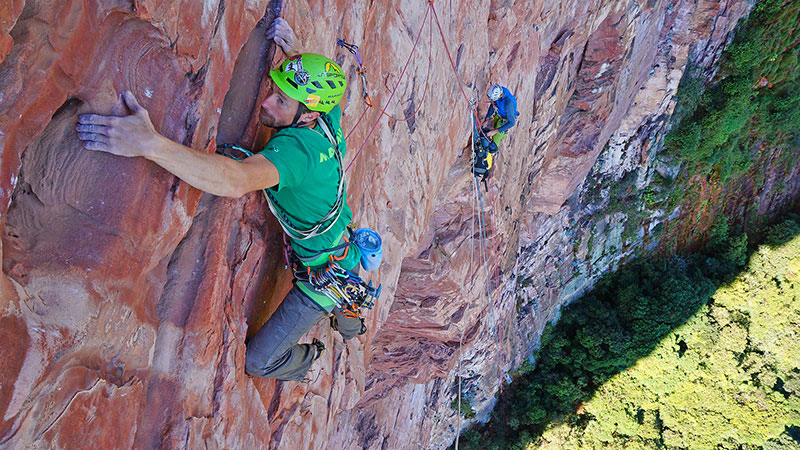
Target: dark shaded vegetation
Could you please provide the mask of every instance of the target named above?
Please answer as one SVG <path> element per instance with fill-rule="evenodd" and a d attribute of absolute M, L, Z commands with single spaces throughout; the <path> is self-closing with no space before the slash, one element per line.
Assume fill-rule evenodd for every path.
<path fill-rule="evenodd" d="M 454 410 L 460 412 L 462 416 L 468 419 L 475 418 L 475 412 L 472 406 L 472 400 L 474 399 L 475 391 L 475 387 L 470 381 L 457 376 L 455 384 L 458 389 L 459 384 L 463 384 L 461 393 L 460 394 L 460 400 L 457 395 L 451 402 L 450 407 Z"/>
<path fill-rule="evenodd" d="M 747 234 L 732 233 L 725 219 L 718 221 L 703 252 L 684 258 L 638 260 L 603 278 L 592 292 L 563 309 L 562 319 L 544 331 L 535 367 L 530 367 L 505 391 L 488 425 L 466 432 L 462 438 L 463 448 L 520 449 L 537 442 L 572 448 L 687 448 L 772 448 L 794 440 L 791 427 L 800 425 L 800 345 L 794 336 L 800 326 L 800 239 L 800 217 L 794 216 L 762 233 L 766 244 L 749 259 Z"/>

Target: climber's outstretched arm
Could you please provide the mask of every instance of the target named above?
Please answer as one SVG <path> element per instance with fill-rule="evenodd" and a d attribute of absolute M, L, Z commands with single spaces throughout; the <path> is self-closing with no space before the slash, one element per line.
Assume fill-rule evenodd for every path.
<path fill-rule="evenodd" d="M 76 127 L 79 138 L 87 149 L 106 152 L 121 156 L 132 157 L 141 156 L 154 162 L 182 180 L 199 189 L 214 195 L 237 198 L 249 192 L 275 186 L 279 181 L 278 171 L 272 163 L 262 156 L 256 155 L 239 162 L 221 155 L 202 153 L 168 139 L 156 131 L 145 108 L 140 105 L 129 90 L 121 95 L 123 102 L 133 114 L 121 117 L 90 114 L 81 115 Z"/>

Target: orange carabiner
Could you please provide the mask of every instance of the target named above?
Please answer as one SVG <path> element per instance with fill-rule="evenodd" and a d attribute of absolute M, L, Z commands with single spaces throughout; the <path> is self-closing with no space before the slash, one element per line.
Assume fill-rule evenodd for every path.
<path fill-rule="evenodd" d="M 358 312 L 350 309 L 344 309 L 343 311 L 342 309 L 342 313 L 345 317 L 354 318 L 358 318 Z"/>
<path fill-rule="evenodd" d="M 335 257 L 332 253 L 329 257 L 330 261 L 335 262 L 341 261 L 347 257 L 349 250 L 349 246 L 350 245 L 346 246 L 343 253 L 341 257 Z M 342 237 L 345 242 L 345 243 L 349 243 L 349 241 L 346 236 L 342 236 Z"/>

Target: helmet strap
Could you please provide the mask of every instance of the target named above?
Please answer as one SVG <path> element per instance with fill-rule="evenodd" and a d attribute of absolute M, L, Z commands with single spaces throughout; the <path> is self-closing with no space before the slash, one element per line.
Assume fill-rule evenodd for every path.
<path fill-rule="evenodd" d="M 300 122 L 299 120 L 302 115 L 304 111 L 304 104 L 301 102 L 299 102 L 296 114 L 292 122 L 289 126 L 290 127 L 294 128 L 306 125 L 308 123 L 306 122 Z"/>

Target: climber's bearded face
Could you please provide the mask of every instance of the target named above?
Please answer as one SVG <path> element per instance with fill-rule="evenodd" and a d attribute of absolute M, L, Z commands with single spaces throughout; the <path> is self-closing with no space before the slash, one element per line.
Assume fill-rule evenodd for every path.
<path fill-rule="evenodd" d="M 275 128 L 286 127 L 291 125 L 299 106 L 299 102 L 291 98 L 275 86 L 274 83 L 270 83 L 270 89 L 267 96 L 260 106 L 259 117 L 260 122 L 266 126 Z"/>

